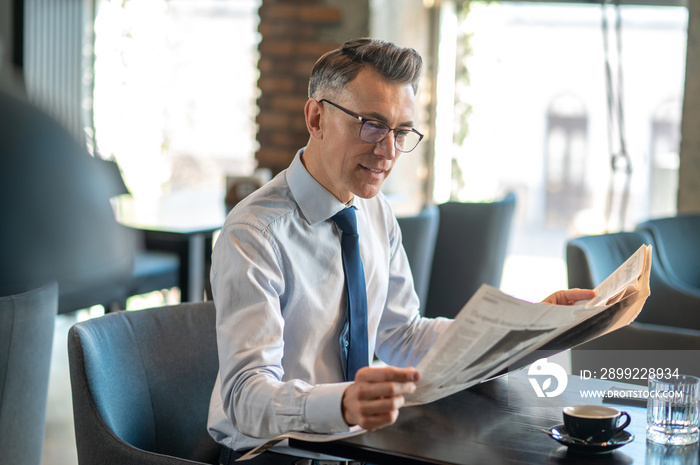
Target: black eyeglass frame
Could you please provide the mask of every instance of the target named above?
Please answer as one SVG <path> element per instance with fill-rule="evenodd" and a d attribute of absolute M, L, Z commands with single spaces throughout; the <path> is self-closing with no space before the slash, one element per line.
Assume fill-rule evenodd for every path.
<path fill-rule="evenodd" d="M 326 102 L 361 122 L 360 130 L 358 135 L 362 141 L 369 143 L 374 143 L 374 144 L 382 142 L 390 132 L 394 132 L 395 135 L 394 140 L 394 146 L 399 152 L 406 153 L 413 151 L 423 139 L 424 135 L 412 127 L 410 130 L 404 129 L 392 128 L 385 123 L 378 120 L 365 118 L 337 104 L 326 99 L 321 99 L 317 101 L 320 103 Z M 376 123 L 387 128 L 386 134 L 376 141 L 368 141 L 362 138 L 362 130 L 366 123 Z M 398 139 L 397 139 L 396 134 L 401 132 L 406 133 L 414 133 L 419 136 L 419 138 L 415 145 L 409 150 L 400 149 L 397 144 Z"/>

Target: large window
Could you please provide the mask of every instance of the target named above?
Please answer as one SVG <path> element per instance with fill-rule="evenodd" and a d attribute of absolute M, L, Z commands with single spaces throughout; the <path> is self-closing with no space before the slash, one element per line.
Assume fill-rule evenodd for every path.
<path fill-rule="evenodd" d="M 468 1 L 454 19 L 457 52 L 453 144 L 449 159 L 436 159 L 450 170 L 436 166 L 436 174 L 450 177 L 436 182 L 437 201 L 449 199 L 476 200 L 495 198 L 510 190 L 517 192 L 518 204 L 503 289 L 524 298 L 542 298 L 546 292 L 566 287 L 564 253 L 566 238 L 577 235 L 629 228 L 642 218 L 675 213 L 680 117 L 685 68 L 687 11 L 684 7 L 623 5 L 619 10 L 599 4 L 563 3 L 489 2 Z M 611 171 L 611 154 L 616 154 L 616 172 Z M 617 11 L 622 21 L 616 29 Z M 619 155 L 625 149 L 628 159 Z M 622 101 L 622 119 L 618 109 Z"/>
<path fill-rule="evenodd" d="M 249 174 L 255 167 L 255 125 L 257 86 L 258 8 L 262 0 L 133 0 L 129 1 L 99 0 L 95 28 L 95 78 L 94 107 L 97 150 L 102 157 L 116 159 L 122 168 L 127 185 L 135 195 L 156 195 L 163 191 L 205 187 L 222 188 L 226 174 Z"/>

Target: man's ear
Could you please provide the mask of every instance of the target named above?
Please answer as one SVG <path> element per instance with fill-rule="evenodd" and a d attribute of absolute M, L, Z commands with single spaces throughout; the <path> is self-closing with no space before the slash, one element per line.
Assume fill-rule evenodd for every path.
<path fill-rule="evenodd" d="M 317 139 L 321 139 L 322 137 L 321 117 L 323 110 L 323 104 L 314 99 L 309 99 L 306 103 L 304 110 L 305 114 L 305 119 L 308 131 L 311 137 Z"/>

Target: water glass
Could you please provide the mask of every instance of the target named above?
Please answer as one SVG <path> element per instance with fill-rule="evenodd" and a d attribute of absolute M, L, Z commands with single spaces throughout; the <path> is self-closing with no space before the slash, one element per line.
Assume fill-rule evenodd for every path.
<path fill-rule="evenodd" d="M 699 465 L 698 443 L 686 445 L 672 445 L 660 444 L 652 442 L 647 442 L 646 449 L 645 465 Z"/>
<path fill-rule="evenodd" d="M 684 445 L 696 443 L 700 437 L 700 418 L 698 414 L 698 394 L 700 390 L 700 378 L 687 375 L 678 375 L 677 377 L 659 378 L 648 378 L 649 394 L 647 409 L 647 438 L 656 443 L 672 445 Z"/>

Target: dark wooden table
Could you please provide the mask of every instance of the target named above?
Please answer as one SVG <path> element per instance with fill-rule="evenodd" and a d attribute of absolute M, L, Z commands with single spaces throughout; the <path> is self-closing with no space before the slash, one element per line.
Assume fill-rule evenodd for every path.
<path fill-rule="evenodd" d="M 595 455 L 573 452 L 539 430 L 563 423 L 561 410 L 565 405 L 586 404 L 602 404 L 602 397 L 582 399 L 579 389 L 607 389 L 613 386 L 630 386 L 625 384 L 591 379 L 585 380 L 570 375 L 566 391 L 558 397 L 541 399 L 537 397 L 527 378 L 527 372 L 522 370 L 513 374 L 489 381 L 429 404 L 401 409 L 397 423 L 387 428 L 346 439 L 325 443 L 314 443 L 290 439 L 291 447 L 378 464 L 556 464 L 560 463 L 573 464 L 698 464 L 698 446 L 668 447 L 646 442 L 646 407 L 605 403 L 631 415 L 632 421 L 627 431 L 635 435 L 634 441 L 610 452 Z"/>
<path fill-rule="evenodd" d="M 126 195 L 116 198 L 114 210 L 118 221 L 127 226 L 144 232 L 146 248 L 176 253 L 180 260 L 180 280 L 181 300 L 193 302 L 202 301 L 205 291 L 210 292 L 209 271 L 211 264 L 211 254 L 214 235 L 223 225 L 226 215 L 223 191 L 213 190 L 190 190 L 173 192 L 157 198 L 136 198 Z"/>

